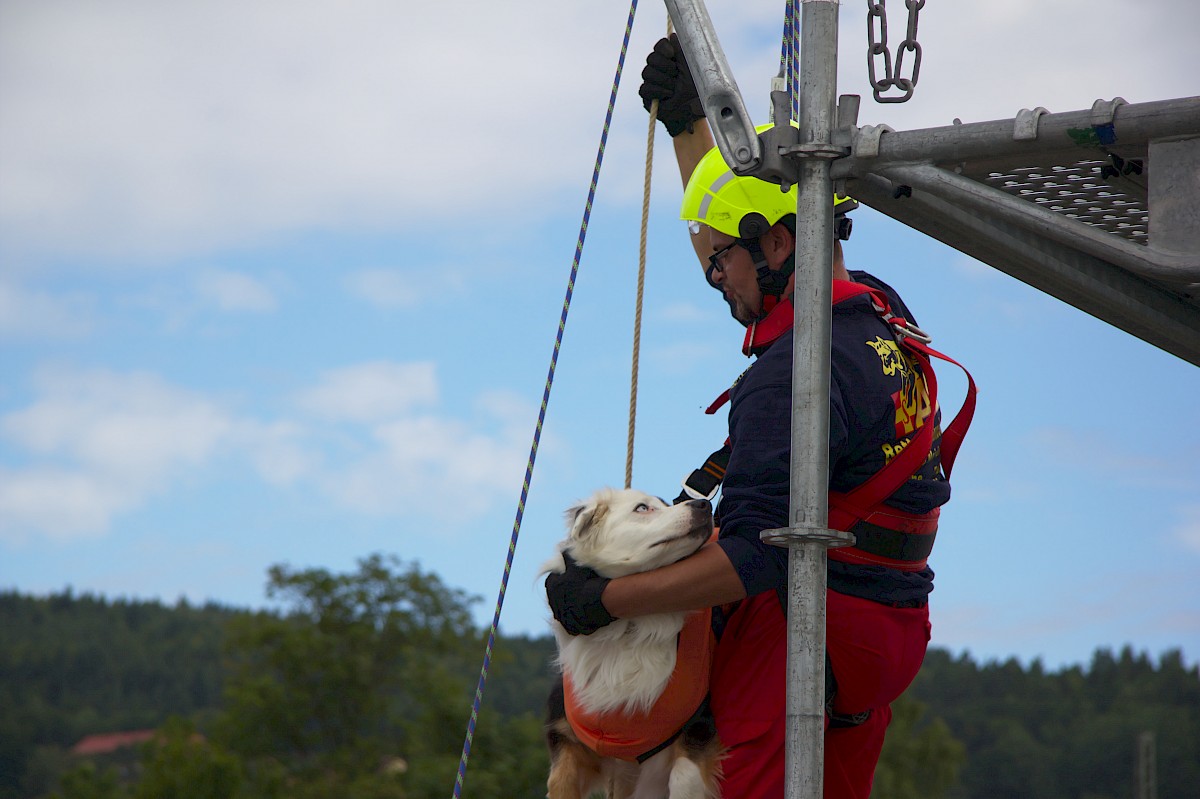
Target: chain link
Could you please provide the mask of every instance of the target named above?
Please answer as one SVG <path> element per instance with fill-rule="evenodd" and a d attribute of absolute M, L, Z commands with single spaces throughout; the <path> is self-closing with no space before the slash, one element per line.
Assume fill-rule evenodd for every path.
<path fill-rule="evenodd" d="M 910 99 L 917 83 L 922 55 L 922 50 L 917 38 L 919 13 L 927 0 L 904 0 L 908 11 L 906 37 L 897 48 L 894 66 L 891 52 L 888 47 L 886 0 L 868 0 L 867 26 L 868 30 L 868 64 L 869 78 L 876 101 L 882 103 L 902 103 Z M 905 54 L 910 52 L 911 75 L 904 78 Z M 892 87 L 904 93 L 897 96 L 884 96 Z M 882 57 L 883 78 L 879 78 L 876 65 Z"/>

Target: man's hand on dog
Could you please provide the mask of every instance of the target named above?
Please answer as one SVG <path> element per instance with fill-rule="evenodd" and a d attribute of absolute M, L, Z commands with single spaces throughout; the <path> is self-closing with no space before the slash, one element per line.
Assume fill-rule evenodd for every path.
<path fill-rule="evenodd" d="M 603 605 L 600 597 L 610 580 L 599 575 L 592 569 L 578 565 L 568 553 L 562 552 L 566 568 L 563 573 L 551 572 L 546 578 L 546 591 L 548 602 L 554 617 L 570 635 L 589 635 L 610 624 L 616 620 Z"/>

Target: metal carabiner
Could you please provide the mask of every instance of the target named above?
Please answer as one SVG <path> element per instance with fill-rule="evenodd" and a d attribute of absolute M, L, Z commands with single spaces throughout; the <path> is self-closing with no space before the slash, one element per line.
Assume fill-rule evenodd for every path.
<path fill-rule="evenodd" d="M 932 340 L 931 336 L 917 326 L 909 324 L 906 320 L 893 315 L 887 321 L 891 324 L 898 336 L 904 337 L 908 337 L 927 345 L 931 344 Z"/>

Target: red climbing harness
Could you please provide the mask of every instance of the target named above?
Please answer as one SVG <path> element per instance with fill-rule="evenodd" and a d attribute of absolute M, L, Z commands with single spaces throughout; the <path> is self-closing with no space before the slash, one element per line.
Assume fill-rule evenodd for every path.
<path fill-rule="evenodd" d="M 880 471 L 847 493 L 829 492 L 829 528 L 855 533 L 855 546 L 829 549 L 828 556 L 835 560 L 885 566 L 905 571 L 924 570 L 936 535 L 939 508 L 924 514 L 911 514 L 883 505 L 927 461 L 933 449 L 935 425 L 926 423 Z M 962 407 L 941 435 L 940 461 L 944 474 L 949 478 L 961 443 L 970 425 L 975 408 L 977 390 L 971 374 L 955 360 L 929 347 L 930 336 L 893 313 L 885 293 L 853 281 L 833 280 L 833 306 L 853 298 L 868 294 L 876 312 L 890 327 L 896 342 L 917 364 L 928 388 L 930 408 L 937 408 L 937 381 L 930 359 L 935 357 L 958 366 L 966 375 L 969 387 Z M 748 327 L 742 350 L 747 354 L 765 347 L 792 329 L 795 313 L 790 298 L 783 298 L 770 311 L 764 319 Z M 681 497 L 712 498 L 724 476 L 731 449 L 728 441 L 684 481 Z M 727 390 L 705 412 L 712 414 L 729 399 Z"/>

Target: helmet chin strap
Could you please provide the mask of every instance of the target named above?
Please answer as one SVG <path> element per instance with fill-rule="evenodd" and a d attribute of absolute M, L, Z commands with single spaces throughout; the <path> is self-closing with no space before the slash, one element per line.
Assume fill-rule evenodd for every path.
<path fill-rule="evenodd" d="M 755 267 L 757 284 L 763 296 L 762 307 L 756 320 L 744 321 L 738 318 L 735 304 L 730 298 L 725 297 L 732 317 L 746 328 L 756 321 L 763 319 L 779 302 L 787 286 L 787 283 L 795 268 L 795 255 L 794 251 L 787 257 L 779 270 L 771 270 L 757 238 L 738 238 L 737 243 L 748 251 Z M 706 279 L 711 288 L 723 293 L 722 289 L 713 279 L 714 268 L 710 266 L 706 272 Z"/>
<path fill-rule="evenodd" d="M 763 303 L 758 319 L 764 318 L 779 302 L 787 286 L 788 281 L 795 268 L 795 254 L 793 250 L 778 270 L 771 269 L 757 239 L 742 240 L 742 245 L 750 254 L 756 269 L 757 283 L 763 295 Z"/>
<path fill-rule="evenodd" d="M 782 300 L 789 279 L 795 271 L 795 249 L 790 253 L 781 265 L 779 270 L 772 270 L 762 250 L 758 236 L 747 235 L 736 239 L 739 245 L 748 251 L 755 267 L 757 284 L 762 294 L 762 306 L 756 319 L 748 322 L 737 318 L 735 304 L 726 296 L 731 316 L 746 328 L 767 316 Z M 842 211 L 835 216 L 835 240 L 846 240 L 850 237 L 852 222 Z M 759 218 L 750 226 L 740 225 L 743 233 L 752 233 L 763 229 L 766 220 L 758 213 L 750 216 Z M 709 285 L 717 290 L 722 291 L 712 278 L 713 267 L 705 272 Z M 783 222 L 795 236 L 794 222 L 788 222 L 786 218 Z M 849 211 L 858 206 L 855 202 Z"/>

